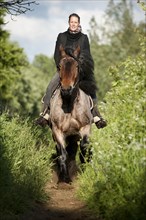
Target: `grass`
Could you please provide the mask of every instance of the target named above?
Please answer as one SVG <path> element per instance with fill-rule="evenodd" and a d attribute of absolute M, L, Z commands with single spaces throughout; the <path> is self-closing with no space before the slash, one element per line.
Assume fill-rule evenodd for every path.
<path fill-rule="evenodd" d="M 0 118 L 1 123 L 0 138 L 0 197 L 0 210 L 1 216 L 10 215 L 10 216 L 15 215 L 14 216 L 24 211 L 31 203 L 31 201 L 45 199 L 46 195 L 44 191 L 44 187 L 47 181 L 49 181 L 51 176 L 51 162 L 50 158 L 52 153 L 51 144 L 49 141 L 49 134 L 45 133 L 48 135 L 48 139 L 39 129 L 33 127 L 28 120 L 23 120 L 18 116 L 11 119 L 9 117 L 7 114 L 2 114 Z"/>

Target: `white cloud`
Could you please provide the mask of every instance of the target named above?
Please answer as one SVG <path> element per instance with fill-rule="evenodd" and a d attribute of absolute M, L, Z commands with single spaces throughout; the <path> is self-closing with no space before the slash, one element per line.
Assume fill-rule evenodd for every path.
<path fill-rule="evenodd" d="M 47 29 L 46 27 L 47 23 L 45 19 L 36 18 L 30 17 L 30 18 L 23 16 L 22 16 L 16 21 L 11 21 L 7 24 L 6 28 L 10 30 L 10 31 L 13 36 L 13 38 L 21 38 L 28 41 L 31 41 L 42 38 L 44 36 L 47 34 Z"/>
<path fill-rule="evenodd" d="M 43 53 L 50 56 L 53 54 L 52 42 L 54 41 L 54 45 L 56 36 L 54 36 L 54 28 L 55 28 L 54 24 L 50 26 L 50 22 L 48 20 L 48 19 L 29 17 L 22 16 L 16 21 L 11 21 L 6 25 L 5 29 L 9 30 L 9 31 L 11 35 L 11 39 L 14 41 L 18 41 L 21 47 L 24 47 L 26 52 L 31 60 L 33 59 L 33 56 L 39 53 Z"/>
<path fill-rule="evenodd" d="M 77 12 L 80 16 L 81 20 L 81 24 L 84 32 L 88 31 L 86 30 L 89 29 L 89 23 L 92 17 L 94 16 L 97 23 L 99 24 L 103 24 L 104 18 L 104 12 L 97 9 L 92 9 L 94 10 L 88 9 L 90 10 L 86 9 L 87 10 L 80 9 L 82 10 L 77 10 Z"/>

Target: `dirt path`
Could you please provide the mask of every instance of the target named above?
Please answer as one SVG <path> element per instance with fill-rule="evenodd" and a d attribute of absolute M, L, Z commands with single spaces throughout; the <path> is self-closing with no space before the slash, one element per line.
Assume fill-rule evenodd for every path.
<path fill-rule="evenodd" d="M 56 185 L 57 179 L 56 175 L 54 172 L 53 177 L 53 178 L 50 184 L 49 182 L 46 187 L 46 191 L 50 194 L 50 199 L 45 203 L 39 203 L 39 202 L 35 204 L 33 209 L 23 216 L 22 216 L 20 220 L 100 220 L 93 216 L 93 215 L 87 208 L 87 206 L 81 201 L 77 199 L 75 194 L 77 189 L 77 185 L 74 183 L 71 185 L 61 184 L 58 186 Z"/>

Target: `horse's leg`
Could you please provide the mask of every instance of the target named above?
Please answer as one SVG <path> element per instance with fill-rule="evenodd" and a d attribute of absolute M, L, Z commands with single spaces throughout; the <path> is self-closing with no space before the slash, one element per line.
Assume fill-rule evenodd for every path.
<path fill-rule="evenodd" d="M 92 154 L 91 149 L 89 145 L 89 138 L 90 130 L 90 126 L 86 126 L 82 131 L 82 138 L 80 142 L 80 152 L 79 154 L 80 160 L 82 164 L 86 162 L 87 161 L 88 163 L 91 159 Z M 87 159 L 86 157 L 87 155 Z"/>
<path fill-rule="evenodd" d="M 68 170 L 67 161 L 67 156 L 68 158 L 67 152 L 65 148 L 66 142 L 65 143 L 65 138 L 61 130 L 59 129 L 55 126 L 53 126 L 53 131 L 52 129 L 53 135 L 53 137 L 56 143 L 56 150 L 58 159 L 57 160 L 57 164 L 59 169 L 59 173 L 58 175 L 59 179 L 58 182 L 70 182 L 69 174 Z"/>
<path fill-rule="evenodd" d="M 66 148 L 68 155 L 68 162 L 67 162 L 68 164 L 69 174 L 72 180 L 74 180 L 72 179 L 76 176 L 78 169 L 76 163 L 76 156 L 78 148 L 78 143 L 76 142 L 80 139 L 79 138 L 78 136 L 71 136 L 67 138 L 67 142 L 68 144 Z"/>
<path fill-rule="evenodd" d="M 79 156 L 81 163 L 85 163 L 85 158 L 87 151 L 87 146 L 89 143 L 88 138 L 89 137 L 85 136 L 81 139 L 80 144 L 80 151 Z"/>
<path fill-rule="evenodd" d="M 73 136 L 69 136 L 67 139 L 67 145 L 66 149 L 68 154 L 68 160 L 70 161 L 75 160 L 77 152 L 78 146 L 77 142 L 79 139 L 80 138 L 75 136 L 75 135 Z"/>
<path fill-rule="evenodd" d="M 67 153 L 66 149 L 59 144 L 57 144 L 57 148 L 58 154 L 59 158 L 58 156 L 59 173 L 59 182 L 65 182 L 69 183 L 71 181 L 69 177 L 68 167 L 67 160 Z"/>

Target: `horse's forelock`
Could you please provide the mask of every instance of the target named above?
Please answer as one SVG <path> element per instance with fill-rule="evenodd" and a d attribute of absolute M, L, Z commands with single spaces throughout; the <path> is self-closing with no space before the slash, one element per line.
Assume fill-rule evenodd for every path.
<path fill-rule="evenodd" d="M 72 61 L 71 60 L 67 60 L 65 64 L 65 70 L 67 73 L 68 75 L 71 71 L 71 65 Z"/>
<path fill-rule="evenodd" d="M 63 59 L 62 62 L 62 69 L 65 77 L 67 77 L 67 78 L 71 76 L 72 72 L 76 70 L 73 68 L 76 68 L 76 62 L 73 58 L 69 57 L 70 58 Z"/>

